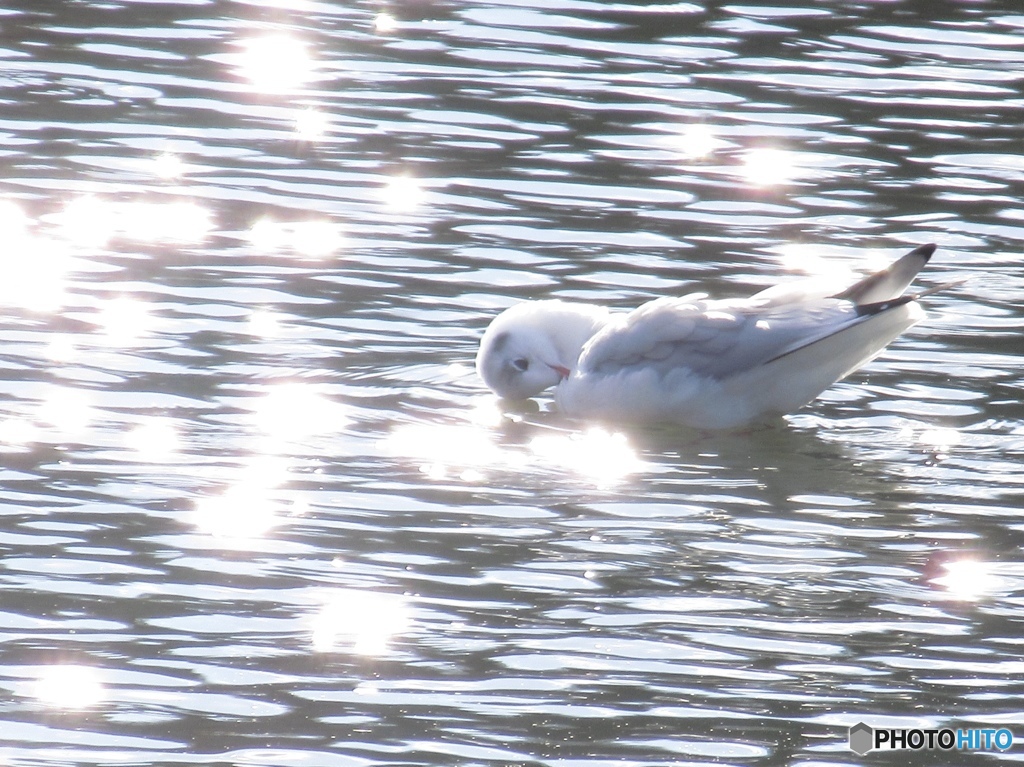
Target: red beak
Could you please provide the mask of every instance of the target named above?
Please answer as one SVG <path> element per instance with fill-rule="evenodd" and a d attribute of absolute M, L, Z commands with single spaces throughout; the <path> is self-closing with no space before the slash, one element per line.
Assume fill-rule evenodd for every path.
<path fill-rule="evenodd" d="M 562 380 L 566 379 L 570 376 L 571 372 L 568 368 L 560 365 L 553 365 L 549 364 L 549 368 L 550 367 L 557 372 Z"/>

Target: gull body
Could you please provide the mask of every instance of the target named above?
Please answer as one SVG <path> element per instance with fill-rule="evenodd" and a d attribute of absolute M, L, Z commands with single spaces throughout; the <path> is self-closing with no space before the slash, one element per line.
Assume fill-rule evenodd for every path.
<path fill-rule="evenodd" d="M 804 281 L 772 287 L 745 299 L 710 300 L 706 294 L 658 298 L 629 313 L 615 313 L 604 308 L 555 300 L 525 302 L 507 309 L 492 321 L 482 339 L 476 362 L 478 372 L 491 390 L 505 399 L 526 399 L 554 386 L 555 403 L 564 414 L 576 418 L 649 423 L 668 423 L 706 429 L 730 429 L 765 421 L 796 410 L 881 353 L 890 342 L 926 316 L 917 300 L 946 286 L 911 295 L 904 292 L 936 248 L 925 244 L 883 269 L 838 292 L 825 291 L 819 283 Z"/>

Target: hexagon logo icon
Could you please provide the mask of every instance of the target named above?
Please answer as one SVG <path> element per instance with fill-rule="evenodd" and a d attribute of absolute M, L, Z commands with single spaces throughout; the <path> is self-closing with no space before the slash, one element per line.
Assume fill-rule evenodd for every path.
<path fill-rule="evenodd" d="M 861 722 L 849 728 L 849 748 L 860 755 L 865 755 L 868 751 L 872 750 L 873 736 L 873 729 L 869 726 Z"/>

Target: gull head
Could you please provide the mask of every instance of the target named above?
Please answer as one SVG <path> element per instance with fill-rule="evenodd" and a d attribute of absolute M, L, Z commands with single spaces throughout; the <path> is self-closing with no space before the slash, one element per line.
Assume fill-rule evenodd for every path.
<path fill-rule="evenodd" d="M 500 397 L 508 399 L 525 399 L 536 395 L 571 375 L 584 344 L 607 320 L 607 310 L 553 300 L 524 302 L 507 309 L 494 319 L 484 333 L 476 359 L 477 371 L 488 387 Z"/>

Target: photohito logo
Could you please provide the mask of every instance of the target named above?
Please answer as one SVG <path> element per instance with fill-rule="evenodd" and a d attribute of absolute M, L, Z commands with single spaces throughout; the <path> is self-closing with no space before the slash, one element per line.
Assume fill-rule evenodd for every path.
<path fill-rule="evenodd" d="M 859 723 L 849 728 L 849 748 L 861 756 L 873 750 L 935 749 L 948 750 L 996 750 L 1004 751 L 1010 748 L 1014 741 L 1013 733 L 1008 729 L 911 729 L 873 728 L 863 723 Z"/>

